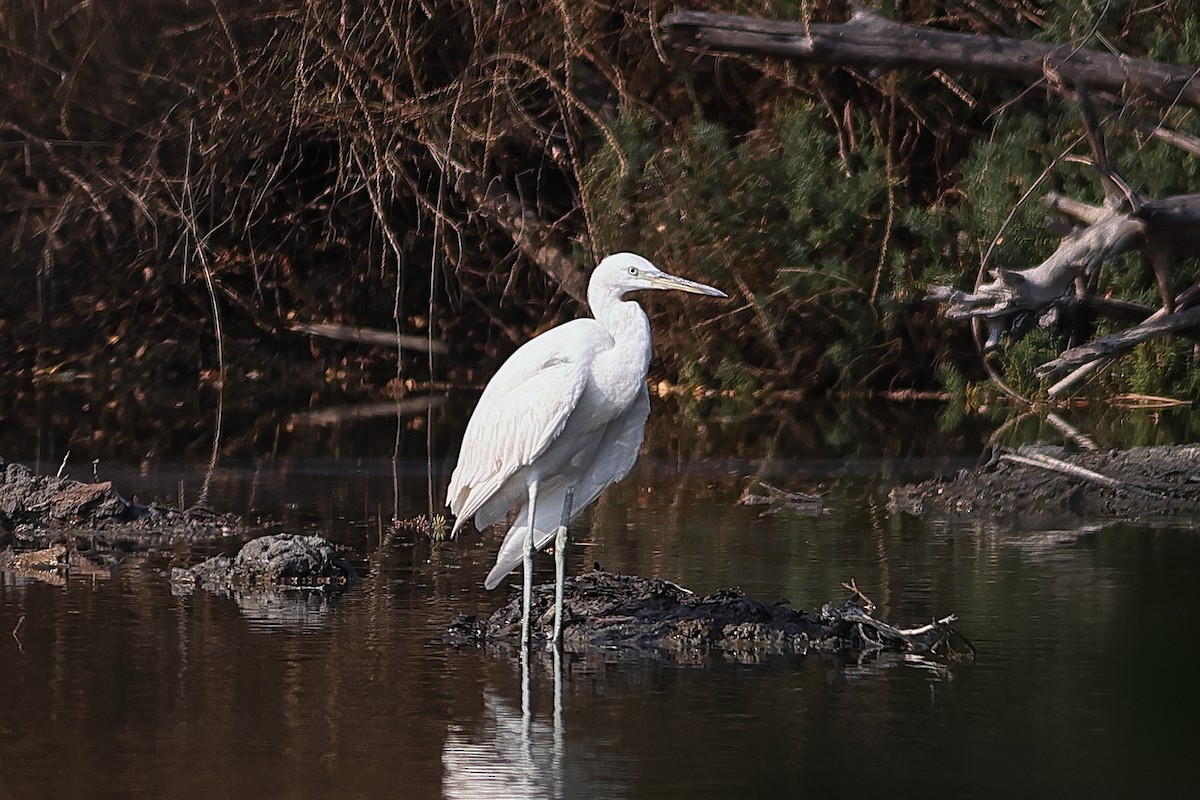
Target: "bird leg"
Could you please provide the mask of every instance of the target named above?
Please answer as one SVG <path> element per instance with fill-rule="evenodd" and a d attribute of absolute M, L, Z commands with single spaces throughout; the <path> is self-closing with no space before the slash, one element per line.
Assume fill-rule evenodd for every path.
<path fill-rule="evenodd" d="M 536 503 L 538 488 L 538 482 L 535 478 L 528 486 L 528 506 L 527 523 L 524 542 L 523 572 L 524 578 L 523 588 L 522 645 L 527 648 L 531 641 L 531 615 L 533 576 L 533 559 L 535 551 L 534 531 L 536 518 Z"/>
<path fill-rule="evenodd" d="M 556 645 L 561 646 L 563 625 L 565 570 L 565 560 L 569 539 L 568 527 L 572 508 L 574 488 L 567 488 L 565 495 L 561 521 L 556 533 L 555 548 L 555 598 L 553 636 L 552 642 Z"/>

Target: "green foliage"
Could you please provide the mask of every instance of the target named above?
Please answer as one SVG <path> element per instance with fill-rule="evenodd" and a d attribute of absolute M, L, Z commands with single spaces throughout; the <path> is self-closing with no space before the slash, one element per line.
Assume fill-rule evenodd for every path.
<path fill-rule="evenodd" d="M 1006 380 L 1013 389 L 1025 397 L 1035 398 L 1044 392 L 1047 384 L 1034 376 L 1034 369 L 1041 364 L 1055 357 L 1063 349 L 1057 336 L 1044 329 L 1034 329 L 1007 348 L 1003 358 Z"/>
<path fill-rule="evenodd" d="M 1142 395 L 1200 398 L 1200 370 L 1196 365 L 1193 340 L 1185 337 L 1174 337 L 1169 339 L 1158 339 L 1143 343 L 1113 365 L 1107 385 L 1111 392 L 1129 392 Z"/>
<path fill-rule="evenodd" d="M 763 386 L 746 368 L 745 364 L 733 358 L 722 359 L 710 377 L 700 363 L 695 358 L 685 358 L 681 363 L 679 391 L 681 416 L 686 424 L 694 427 L 706 420 L 742 419 L 753 413 L 760 405 Z"/>
<path fill-rule="evenodd" d="M 861 358 L 879 338 L 878 314 L 868 295 L 877 269 L 888 191 L 884 151 L 865 115 L 853 119 L 860 146 L 844 163 L 821 115 L 810 104 L 782 102 L 764 124 L 738 142 L 721 126 L 699 117 L 684 129 L 672 130 L 645 116 L 625 109 L 616 128 L 617 143 L 601 150 L 585 170 L 584 190 L 593 205 L 592 234 L 603 251 L 637 247 L 666 264 L 686 263 L 688 271 L 716 284 L 751 286 L 744 310 L 729 321 L 754 337 L 742 343 L 742 359 L 778 371 L 784 350 L 804 356 L 796 367 L 809 372 L 830 372 L 839 381 L 854 385 L 875 366 Z M 627 171 L 621 172 L 617 149 L 626 157 Z"/>
<path fill-rule="evenodd" d="M 938 321 L 917 302 L 932 281 L 970 287 L 986 252 L 989 267 L 1036 265 L 1056 247 L 1036 198 L 1051 189 L 1094 203 L 1101 199 L 1095 171 L 1067 157 L 1087 154 L 1074 104 L 1002 78 L 799 67 L 772 59 L 700 58 L 667 46 L 649 30 L 675 3 L 533 3 L 499 7 L 476 0 L 211 4 L 164 0 L 150 14 L 126 5 L 50 0 L 0 15 L 0 56 L 10 100 L 0 107 L 0 235 L 12 245 L 2 336 L 32 342 L 25 355 L 87 347 L 66 339 L 161 320 L 160 340 L 197 341 L 218 307 L 230 342 L 263 336 L 268 353 L 279 348 L 263 331 L 292 316 L 433 333 L 465 356 L 442 367 L 466 376 L 482 355 L 503 353 L 548 319 L 579 313 L 539 255 L 585 267 L 606 252 L 627 248 L 730 292 L 730 303 L 698 307 L 651 300 L 663 369 L 728 414 L 769 386 L 823 390 L 928 385 L 939 374 L 979 380 L 977 355 L 959 347 L 962 326 Z M 973 5 L 883 0 L 873 10 L 902 21 L 1119 50 L 1178 63 L 1200 63 L 1200 19 L 1186 0 L 1035 4 L 1001 0 L 979 13 Z M 1106 125 L 1111 148 L 1128 182 L 1149 197 L 1197 190 L 1200 161 L 1115 119 Z M 1184 344 L 1151 345 L 1108 379 L 1113 387 L 1194 388 Z M 844 2 L 735 0 L 712 9 L 778 19 L 844 20 Z M 1156 303 L 1156 292 L 1141 261 L 1131 257 L 1104 268 L 1100 291 Z M 1037 390 L 1027 370 L 1060 343 L 1041 333 L 999 356 L 1007 380 Z M 1175 109 L 1150 112 L 1167 126 L 1200 136 L 1196 115 Z M 1177 269 L 1177 289 L 1200 276 L 1194 259 Z M 62 20 L 47 38 L 43 18 Z M 188 361 L 212 366 L 201 352 Z"/>

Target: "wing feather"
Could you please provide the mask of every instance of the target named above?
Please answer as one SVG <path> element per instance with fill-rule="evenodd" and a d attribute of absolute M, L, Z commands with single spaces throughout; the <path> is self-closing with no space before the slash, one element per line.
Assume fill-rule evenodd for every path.
<path fill-rule="evenodd" d="M 648 390 L 643 386 L 635 401 L 607 427 L 594 457 L 585 472 L 576 482 L 570 521 L 574 519 L 609 486 L 625 477 L 637 461 L 650 408 Z M 561 519 L 567 485 L 564 481 L 548 487 L 539 497 L 534 530 L 535 550 L 545 548 L 553 539 Z M 525 507 L 507 533 L 499 550 L 496 563 L 485 580 L 485 589 L 494 589 L 505 576 L 522 563 L 524 539 L 529 512 Z"/>
<path fill-rule="evenodd" d="M 596 350 L 611 345 L 611 337 L 592 319 L 579 319 L 553 329 L 523 345 L 502 366 L 485 389 L 465 431 L 462 448 L 448 491 L 449 506 L 456 517 L 455 532 L 486 503 L 497 494 L 517 471 L 532 464 L 561 433 L 587 384 L 590 365 Z"/>

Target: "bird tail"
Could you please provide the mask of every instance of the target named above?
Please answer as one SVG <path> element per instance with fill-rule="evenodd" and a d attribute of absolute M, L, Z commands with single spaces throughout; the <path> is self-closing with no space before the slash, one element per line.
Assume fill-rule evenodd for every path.
<path fill-rule="evenodd" d="M 484 584 L 487 590 L 495 589 L 507 575 L 522 564 L 524 556 L 524 542 L 527 528 L 528 508 L 526 504 L 506 534 L 497 556 L 496 564 L 489 573 Z M 565 487 L 554 487 L 544 491 L 538 499 L 536 519 L 534 529 L 534 550 L 542 550 L 552 542 L 561 521 L 566 491 Z M 571 520 L 576 517 L 585 504 L 572 509 Z"/>

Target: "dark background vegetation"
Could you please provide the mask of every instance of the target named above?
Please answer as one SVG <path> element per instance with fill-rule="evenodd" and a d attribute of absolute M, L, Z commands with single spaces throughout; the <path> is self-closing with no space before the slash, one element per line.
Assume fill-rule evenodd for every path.
<path fill-rule="evenodd" d="M 926 282 L 973 283 L 982 255 L 1000 235 L 993 262 L 1014 268 L 1036 264 L 1055 247 L 1034 198 L 1050 188 L 1097 203 L 1103 194 L 1091 170 L 1070 157 L 1087 153 L 1074 106 L 1041 87 L 965 75 L 813 69 L 749 58 L 718 58 L 679 51 L 663 40 L 656 23 L 679 3 L 326 0 L 96 2 L 34 0 L 0 7 L 0 370 L 32 383 L 82 381 L 96 388 L 216 381 L 271 387 L 300 385 L 349 395 L 400 394 L 441 382 L 480 385 L 503 357 L 536 331 L 579 313 L 587 271 L 604 253 L 632 248 L 669 270 L 725 288 L 733 299 L 724 304 L 646 298 L 656 332 L 655 380 L 689 397 L 703 387 L 726 414 L 775 396 L 936 388 L 978 375 L 978 357 L 966 331 L 919 302 Z M 873 10 L 902 21 L 1093 47 L 1186 64 L 1200 64 L 1200 28 L 1191 2 L 877 2 Z M 1131 129 L 1114 128 L 1109 138 L 1127 179 L 1149 196 L 1198 190 L 1196 160 Z M 1195 374 L 1185 344 L 1152 344 L 1107 377 L 1105 387 L 1170 392 Z M 438 357 L 308 337 L 287 326 L 310 321 L 370 326 L 444 341 L 451 354 Z M 844 20 L 846 3 L 698 2 L 687 7 L 811 21 Z M 1141 263 L 1130 259 L 1104 276 L 1115 294 L 1152 303 L 1157 297 Z M 1050 334 L 1037 334 L 1008 352 L 1010 372 L 1058 345 Z M 1177 129 L 1200 132 L 1185 110 L 1150 107 L 1145 113 Z"/>

